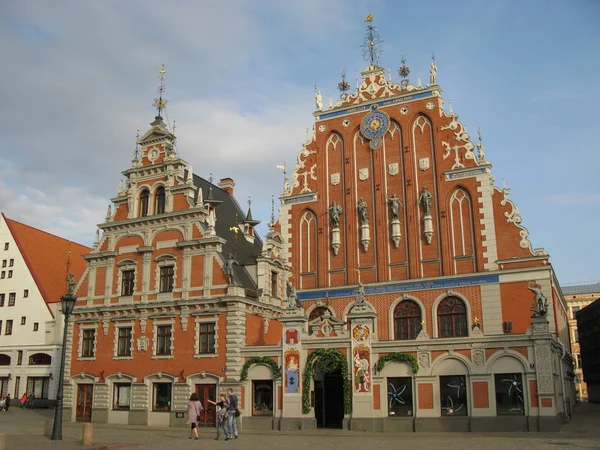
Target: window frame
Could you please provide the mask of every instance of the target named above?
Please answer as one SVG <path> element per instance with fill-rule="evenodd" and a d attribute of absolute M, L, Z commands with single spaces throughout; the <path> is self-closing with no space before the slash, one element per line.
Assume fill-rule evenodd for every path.
<path fill-rule="evenodd" d="M 28 360 L 28 366 L 52 366 L 52 356 L 46 353 L 42 352 L 38 352 L 33 354 L 29 355 Z"/>
<path fill-rule="evenodd" d="M 400 377 L 389 377 L 385 378 L 386 382 L 387 396 L 387 417 L 414 417 L 414 389 L 413 391 L 414 382 L 413 377 L 402 376 Z M 391 409 L 392 399 L 392 394 L 396 394 L 398 398 L 403 399 L 402 395 L 406 392 L 406 389 L 402 390 L 399 390 L 393 385 L 391 380 L 402 380 L 408 383 L 403 385 L 408 387 L 410 391 L 407 395 L 411 399 L 406 401 L 401 405 L 407 407 L 397 408 L 397 410 L 408 409 L 408 410 L 405 414 L 397 413 Z M 390 387 L 393 387 L 394 392 L 390 392 Z"/>
<path fill-rule="evenodd" d="M 523 383 L 523 374 L 519 373 L 494 373 L 494 392 L 496 403 L 496 416 L 525 416 L 525 387 Z M 509 404 L 507 408 L 503 406 L 500 409 L 500 405 L 506 404 L 503 402 L 499 402 L 499 399 L 508 396 L 511 391 L 516 395 L 511 395 L 517 400 L 515 403 Z M 513 390 L 514 385 L 507 383 L 507 381 L 515 380 L 519 384 L 515 390 Z M 508 393 L 498 392 L 498 391 L 501 386 L 505 391 L 508 385 Z M 521 401 L 520 411 L 514 411 L 519 405 L 518 397 L 520 397 Z M 520 384 L 520 395 L 517 389 Z"/>
<path fill-rule="evenodd" d="M 150 192 L 148 188 L 144 188 L 140 193 L 140 198 L 139 196 L 140 201 L 139 206 L 139 217 L 145 217 L 149 216 L 150 196 Z"/>
<path fill-rule="evenodd" d="M 273 389 L 274 389 L 274 384 L 272 379 L 262 379 L 260 380 L 252 380 L 252 416 L 259 417 L 274 417 L 274 411 L 275 401 Z M 270 402 L 271 408 L 265 411 L 261 411 L 256 408 L 256 399 L 257 387 L 262 385 L 270 385 Z M 268 392 L 269 390 L 265 388 L 264 392 Z"/>
<path fill-rule="evenodd" d="M 80 330 L 80 352 L 79 357 L 82 359 L 94 359 L 96 355 L 96 349 L 97 329 L 94 327 L 81 327 Z M 91 333 L 91 336 L 88 334 Z"/>
<path fill-rule="evenodd" d="M 164 214 L 166 211 L 166 190 L 164 186 L 159 186 L 161 187 L 158 187 L 155 193 L 155 214 Z"/>
<path fill-rule="evenodd" d="M 128 297 L 133 296 L 135 287 L 135 268 L 128 268 L 121 270 L 121 297 Z"/>
<path fill-rule="evenodd" d="M 115 326 L 116 342 L 116 352 L 115 356 L 118 358 L 131 358 L 133 355 L 133 326 L 129 325 L 125 326 L 121 325 L 116 327 Z M 124 335 L 120 334 L 125 330 L 129 330 L 128 334 Z M 122 352 L 122 342 L 126 346 L 123 348 L 124 352 Z"/>
<path fill-rule="evenodd" d="M 39 322 L 34 322 L 33 327 L 33 332 L 35 332 L 39 331 Z"/>
<path fill-rule="evenodd" d="M 152 408 L 152 412 L 170 412 L 172 408 L 173 394 L 173 382 L 153 382 L 152 385 L 153 389 Z M 169 390 L 168 396 L 167 405 L 161 406 L 157 406 L 157 388 L 159 385 L 164 386 L 168 386 L 168 392 Z"/>
<path fill-rule="evenodd" d="M 172 358 L 174 353 L 173 340 L 173 323 L 159 323 L 155 324 L 154 329 L 155 336 L 154 349 L 154 356 L 156 357 L 163 358 L 167 357 Z M 169 331 L 168 334 L 164 332 L 168 327 Z"/>
<path fill-rule="evenodd" d="M 174 263 L 173 265 L 169 265 L 159 266 L 159 293 L 169 293 L 173 292 L 175 283 L 174 284 L 175 270 Z"/>
<path fill-rule="evenodd" d="M 26 325 L 26 316 L 23 316 L 21 317 L 21 321 L 20 325 Z"/>
<path fill-rule="evenodd" d="M 204 322 L 198 324 L 198 354 L 216 354 L 216 322 Z M 205 346 L 203 341 L 203 337 L 207 338 L 206 339 Z"/>
<path fill-rule="evenodd" d="M 24 289 L 23 294 L 23 298 L 28 298 L 29 296 L 29 289 Z"/>
<path fill-rule="evenodd" d="M 468 402 L 469 402 L 468 391 L 467 376 L 463 374 L 457 375 L 439 375 L 439 382 L 440 413 L 441 417 L 468 417 L 469 413 Z M 464 399 L 461 399 L 461 392 L 464 396 Z M 456 411 L 460 411 L 460 414 L 455 414 Z M 448 384 L 450 382 L 454 383 L 452 385 Z M 462 407 L 457 408 L 458 404 Z"/>
<path fill-rule="evenodd" d="M 468 316 L 468 310 L 466 302 L 456 295 L 451 295 L 443 298 L 436 307 L 437 326 L 438 338 L 451 338 L 468 337 L 469 335 Z M 444 332 L 448 329 L 447 322 L 448 321 L 451 331 L 450 335 L 448 335 Z M 440 308 L 448 308 L 451 312 L 440 312 Z M 462 307 L 463 311 L 454 311 L 458 306 Z M 463 334 L 457 334 L 457 330 L 465 333 Z M 464 323 L 457 323 L 459 320 L 464 321 Z M 458 328 L 462 326 L 462 330 Z"/>
<path fill-rule="evenodd" d="M 5 325 L 5 333 L 3 334 L 7 335 L 5 336 L 12 335 L 13 327 L 13 319 L 7 319 Z"/>
<path fill-rule="evenodd" d="M 131 406 L 132 394 L 132 382 L 117 382 L 113 384 L 113 389 L 112 410 L 126 411 L 130 410 Z M 120 402 L 121 397 L 122 399 L 121 392 L 122 387 L 123 389 L 127 388 L 128 392 L 126 403 L 127 404 L 121 405 Z"/>
<path fill-rule="evenodd" d="M 1 293 L 0 296 L 0 307 L 4 307 L 5 305 L 6 299 L 6 295 L 5 293 Z"/>
<path fill-rule="evenodd" d="M 412 299 L 402 299 L 395 307 L 393 312 L 394 334 L 395 340 L 415 340 L 422 328 L 421 323 L 423 319 L 422 316 L 422 311 L 420 305 Z M 399 329 L 399 324 L 403 323 L 404 322 L 407 329 L 406 337 L 400 336 Z M 406 316 L 399 317 L 399 312 L 406 312 Z M 416 311 L 418 314 L 409 315 L 408 313 Z M 406 305 L 410 305 L 409 309 L 403 307 Z M 414 323 L 416 318 L 416 324 Z"/>
<path fill-rule="evenodd" d="M 8 303 L 7 305 L 10 307 L 15 306 L 16 300 L 16 292 L 11 292 L 10 294 L 9 292 Z"/>

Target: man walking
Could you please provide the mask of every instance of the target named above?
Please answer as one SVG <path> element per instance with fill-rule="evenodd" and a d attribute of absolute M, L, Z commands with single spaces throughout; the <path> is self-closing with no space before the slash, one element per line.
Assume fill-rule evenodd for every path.
<path fill-rule="evenodd" d="M 227 420 L 229 421 L 229 430 L 235 439 L 239 438 L 238 433 L 236 413 L 238 410 L 238 397 L 233 392 L 233 388 L 227 388 L 228 411 L 228 416 Z"/>

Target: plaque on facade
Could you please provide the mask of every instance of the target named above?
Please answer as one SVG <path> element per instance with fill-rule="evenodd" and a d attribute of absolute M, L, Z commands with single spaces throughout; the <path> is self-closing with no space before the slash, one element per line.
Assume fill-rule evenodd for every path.
<path fill-rule="evenodd" d="M 330 175 L 331 185 L 335 186 L 339 184 L 340 182 L 340 173 L 334 173 Z"/>
<path fill-rule="evenodd" d="M 398 174 L 399 172 L 399 164 L 397 163 L 392 163 L 388 165 L 388 171 L 390 176 L 394 176 Z"/>
<path fill-rule="evenodd" d="M 143 337 L 138 338 L 136 342 L 137 342 L 137 347 L 138 351 L 143 352 L 147 351 L 149 343 L 149 341 L 147 337 L 145 336 L 141 336 Z"/>
<path fill-rule="evenodd" d="M 420 158 L 419 161 L 419 169 L 423 171 L 427 170 L 430 166 L 430 162 L 429 158 L 425 157 L 427 158 Z"/>
<path fill-rule="evenodd" d="M 362 181 L 367 180 L 369 177 L 369 169 L 367 168 L 360 168 L 359 171 L 359 179 Z"/>

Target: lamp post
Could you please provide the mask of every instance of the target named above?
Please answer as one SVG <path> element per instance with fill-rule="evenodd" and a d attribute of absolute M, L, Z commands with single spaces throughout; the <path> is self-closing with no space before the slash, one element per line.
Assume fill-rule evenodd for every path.
<path fill-rule="evenodd" d="M 63 392 L 64 370 L 66 355 L 66 343 L 68 327 L 68 321 L 69 317 L 73 311 L 77 299 L 74 293 L 74 289 L 75 281 L 73 275 L 69 274 L 66 278 L 68 282 L 68 289 L 66 294 L 61 297 L 61 305 L 64 318 L 64 328 L 61 354 L 59 378 L 57 394 L 56 399 L 57 399 L 54 416 L 53 428 L 51 438 L 51 440 L 62 440 L 62 426 L 63 404 Z"/>

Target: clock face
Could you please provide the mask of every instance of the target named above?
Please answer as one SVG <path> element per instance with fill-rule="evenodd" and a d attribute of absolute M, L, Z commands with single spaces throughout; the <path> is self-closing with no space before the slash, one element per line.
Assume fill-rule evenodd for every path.
<path fill-rule="evenodd" d="M 363 118 L 360 128 L 363 136 L 370 141 L 370 148 L 375 149 L 380 148 L 382 144 L 382 138 L 389 127 L 390 123 L 389 117 L 386 113 L 377 110 L 377 106 L 373 106 L 372 111 Z"/>

